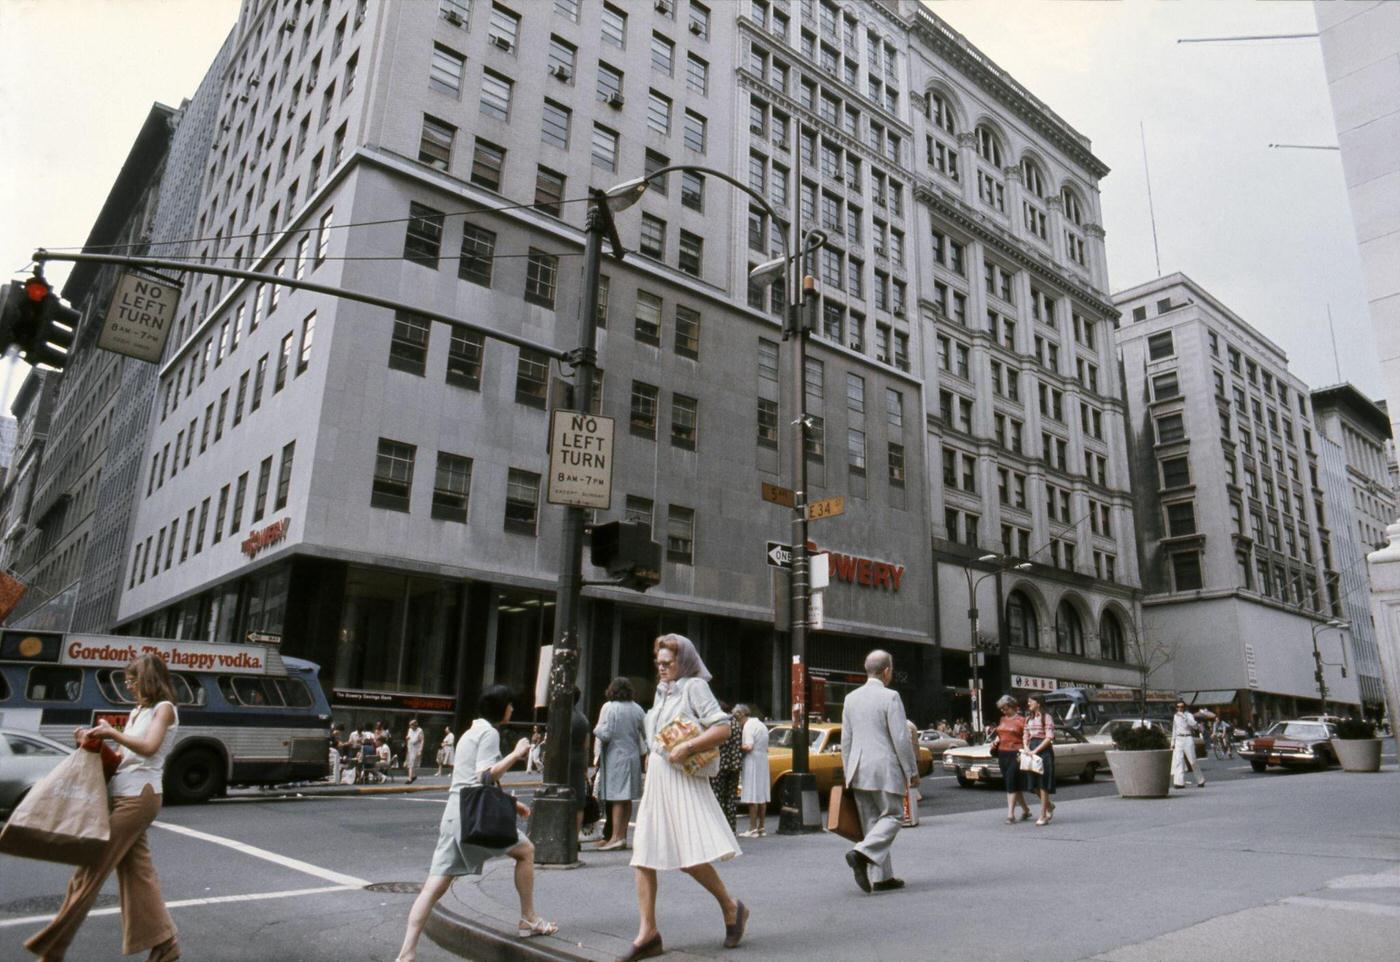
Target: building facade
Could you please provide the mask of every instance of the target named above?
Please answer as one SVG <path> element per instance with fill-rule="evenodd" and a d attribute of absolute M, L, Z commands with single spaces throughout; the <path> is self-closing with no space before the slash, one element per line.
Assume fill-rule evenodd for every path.
<path fill-rule="evenodd" d="M 1311 652 L 1315 628 L 1322 639 L 1338 637 L 1326 622 L 1344 617 L 1333 517 L 1326 507 L 1319 438 L 1306 386 L 1288 371 L 1285 352 L 1185 275 L 1175 274 L 1117 293 L 1114 299 L 1125 319 L 1117 334 L 1134 444 L 1133 473 L 1142 550 L 1144 633 L 1169 661 L 1175 685 L 1198 704 L 1217 704 L 1249 718 L 1278 718 L 1321 708 Z M 1331 701 L 1360 705 L 1355 673 L 1342 677 L 1340 662 L 1325 671 Z"/>
<path fill-rule="evenodd" d="M 998 678 L 1132 684 L 1125 639 L 1134 620 L 1136 571 L 1121 400 L 1112 363 L 1096 181 L 1105 171 L 1084 140 L 919 5 L 908 3 L 659 3 L 328 0 L 319 4 L 245 2 L 224 71 L 219 140 L 206 159 L 192 254 L 402 301 L 398 312 L 270 285 L 197 278 L 187 291 L 159 377 L 118 617 L 124 631 L 229 641 L 255 631 L 281 635 L 286 652 L 317 659 L 338 713 L 451 712 L 491 680 L 532 689 L 541 645 L 550 643 L 561 511 L 545 502 L 547 414 L 566 371 L 549 357 L 576 344 L 583 225 L 587 193 L 679 163 L 737 172 L 776 208 L 829 236 L 812 266 L 821 296 L 804 378 L 810 498 L 844 496 L 845 514 L 812 524 L 811 539 L 835 559 L 824 622 L 808 653 L 834 708 L 870 646 L 890 648 L 912 715 L 922 722 L 958 709 L 970 651 L 961 569 L 989 550 L 1028 557 L 1031 568 L 984 590 Z M 775 587 L 764 542 L 787 540 L 788 510 L 760 500 L 761 484 L 784 485 L 795 392 L 782 375 L 787 356 L 776 292 L 748 282 L 749 269 L 779 254 L 778 223 L 718 179 L 681 171 L 658 179 L 618 221 L 628 257 L 604 264 L 598 411 L 617 422 L 613 503 L 594 520 L 641 519 L 665 549 L 661 584 L 644 595 L 590 586 L 582 616 L 583 682 L 592 699 L 617 674 L 650 680 L 650 640 L 663 630 L 683 630 L 699 643 L 724 695 L 785 715 L 788 651 L 773 627 Z M 972 314 L 1022 323 L 1019 335 L 980 334 L 965 320 L 970 371 L 938 370 L 939 332 L 949 328 L 957 294 Z M 956 198 L 936 182 L 933 95 L 958 106 Z M 961 376 L 977 425 L 944 418 L 939 392 Z M 1013 373 L 1025 401 L 996 402 L 980 383 L 995 362 Z M 1025 491 L 993 498 L 1000 455 L 1012 451 Z M 1001 187 L 1001 211 L 978 211 L 975 174 L 985 168 Z M 978 126 L 999 131 L 1000 163 L 979 161 Z M 414 309 L 465 318 L 488 334 L 423 319 Z M 1025 418 L 1014 444 L 993 409 Z M 947 495 L 944 437 L 961 456 Z M 1022 160 L 1040 177 L 1021 202 Z M 538 344 L 538 351 L 504 344 L 491 329 Z"/>
<path fill-rule="evenodd" d="M 3 528 L 3 565 L 27 585 L 37 567 L 39 536 L 31 521 L 36 481 L 43 463 L 45 450 L 50 431 L 57 377 L 53 371 L 30 368 L 10 409 L 17 427 L 13 457 L 0 498 L 0 524 Z"/>
<path fill-rule="evenodd" d="M 1392 441 L 1389 419 L 1384 409 L 1348 383 L 1312 391 L 1313 412 L 1322 445 L 1321 458 L 1328 481 L 1325 488 L 1328 511 L 1334 521 L 1333 532 L 1344 621 L 1349 622 L 1362 703 L 1367 715 L 1380 716 L 1384 706 L 1384 691 L 1374 625 L 1370 609 L 1370 582 L 1364 556 L 1386 544 L 1385 529 L 1396 516 L 1397 506 L 1388 463 L 1388 447 Z"/>

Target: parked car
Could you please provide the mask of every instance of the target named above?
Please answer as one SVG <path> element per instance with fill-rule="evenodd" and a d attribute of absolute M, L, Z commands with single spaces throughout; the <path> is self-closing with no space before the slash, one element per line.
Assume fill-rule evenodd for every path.
<path fill-rule="evenodd" d="M 1335 726 L 1326 722 L 1299 720 L 1278 721 L 1261 734 L 1245 741 L 1239 751 L 1240 756 L 1249 761 L 1255 772 L 1265 772 L 1270 765 L 1289 768 L 1306 767 L 1324 769 L 1337 762 L 1330 741 L 1335 735 Z"/>
<path fill-rule="evenodd" d="M 1126 727 L 1140 728 L 1147 725 L 1160 731 L 1171 740 L 1171 723 L 1158 718 L 1115 718 L 1106 722 L 1095 731 L 1086 736 L 1089 741 L 1112 747 L 1114 740 L 1114 736 Z M 1198 757 L 1203 757 L 1207 749 L 1206 734 L 1207 726 L 1202 723 L 1202 730 L 1193 739 Z"/>
<path fill-rule="evenodd" d="M 74 750 L 36 732 L 5 728 L 0 728 L 0 816 L 8 816 L 28 791 Z"/>
<path fill-rule="evenodd" d="M 1079 778 L 1083 783 L 1093 782 L 1099 770 L 1107 770 L 1106 751 L 1111 745 L 1090 741 L 1074 730 L 1057 728 L 1054 741 L 1056 779 Z M 1001 783 L 1002 779 L 998 760 L 991 755 L 990 744 L 983 744 L 951 749 L 943 754 L 943 768 L 955 775 L 959 786 L 966 787 L 991 782 Z"/>
<path fill-rule="evenodd" d="M 920 731 L 918 740 L 921 748 L 928 748 L 933 758 L 941 757 L 943 753 L 952 748 L 964 747 L 968 746 L 968 741 L 949 732 L 940 732 L 935 729 Z"/>
<path fill-rule="evenodd" d="M 809 770 L 815 775 L 819 796 L 824 797 L 834 785 L 842 783 L 844 776 L 840 751 L 841 725 L 837 723 L 823 722 L 808 724 L 809 748 L 808 752 Z M 791 772 L 793 727 L 788 723 L 774 727 L 770 732 L 769 749 L 769 764 L 773 798 L 780 799 L 779 781 Z M 918 754 L 918 768 L 921 776 L 929 774 L 933 766 L 933 754 L 921 745 Z"/>

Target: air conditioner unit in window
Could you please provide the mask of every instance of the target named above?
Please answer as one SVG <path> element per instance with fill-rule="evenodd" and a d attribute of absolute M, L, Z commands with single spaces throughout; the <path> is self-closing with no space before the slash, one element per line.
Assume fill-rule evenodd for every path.
<path fill-rule="evenodd" d="M 260 85 L 260 79 L 255 75 L 248 77 L 247 82 L 249 86 L 256 87 Z"/>
<path fill-rule="evenodd" d="M 357 28 L 363 24 L 365 17 L 364 11 L 359 11 L 356 15 L 353 26 Z"/>
<path fill-rule="evenodd" d="M 620 108 L 624 105 L 625 100 L 621 93 L 612 93 L 607 96 L 605 103 L 609 106 L 615 108 Z"/>
<path fill-rule="evenodd" d="M 850 349 L 857 351 L 863 351 L 863 344 L 858 340 L 852 340 L 849 344 Z"/>
<path fill-rule="evenodd" d="M 460 27 L 464 26 L 464 22 L 460 14 L 453 10 L 445 10 L 442 14 L 443 19 L 450 24 L 454 26 Z"/>
<path fill-rule="evenodd" d="M 657 12 L 664 14 L 670 14 L 670 3 L 666 0 L 656 0 L 654 5 Z"/>
<path fill-rule="evenodd" d="M 571 78 L 571 74 L 568 68 L 562 65 L 557 64 L 550 66 L 548 71 L 550 75 L 563 81 L 567 81 Z"/>
<path fill-rule="evenodd" d="M 688 28 L 690 33 L 697 35 L 702 35 L 704 31 L 703 27 L 699 22 L 691 21 Z"/>
<path fill-rule="evenodd" d="M 281 25 L 282 30 L 289 33 L 294 32 L 296 28 L 296 21 L 294 17 L 287 17 Z"/>
<path fill-rule="evenodd" d="M 490 35 L 489 42 L 493 45 L 507 52 L 513 51 L 513 44 L 503 36 L 497 35 Z"/>

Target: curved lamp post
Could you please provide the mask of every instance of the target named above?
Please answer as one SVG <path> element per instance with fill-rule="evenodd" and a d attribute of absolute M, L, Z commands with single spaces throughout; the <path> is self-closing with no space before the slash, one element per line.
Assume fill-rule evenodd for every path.
<path fill-rule="evenodd" d="M 578 657 L 577 630 L 585 520 L 583 508 L 566 507 L 557 595 L 555 641 L 551 666 L 544 784 L 537 797 L 529 832 L 540 864 L 570 865 L 577 862 L 576 801 L 569 786 L 568 736 L 570 732 Z M 616 260 L 625 256 L 612 215 L 637 203 L 653 180 L 676 171 L 692 171 L 727 182 L 748 196 L 777 224 L 782 220 L 765 198 L 726 172 L 693 165 L 671 165 L 604 190 L 593 188 L 585 226 L 585 256 L 579 312 L 580 347 L 564 358 L 576 368 L 575 410 L 587 411 L 591 408 L 596 367 L 597 304 L 603 239 L 608 236 Z M 784 338 L 794 340 L 791 380 L 797 401 L 792 458 L 794 490 L 792 561 L 790 575 L 791 625 L 795 674 L 805 680 L 806 625 L 809 589 L 806 529 L 805 433 L 807 422 L 803 384 L 806 327 L 798 319 L 789 270 L 793 257 L 786 234 L 780 233 L 783 257 L 757 266 L 749 275 L 753 281 L 782 273 Z M 794 690 L 794 702 L 804 704 L 800 719 L 795 717 L 793 768 L 780 823 L 787 832 L 819 829 L 815 780 L 808 770 L 804 687 Z M 799 259 L 826 243 L 825 233 L 813 230 L 804 236 Z M 810 825 L 803 825 L 803 813 L 810 809 Z"/>
<path fill-rule="evenodd" d="M 974 580 L 970 562 L 963 567 L 969 598 L 968 616 L 970 627 L 970 660 L 972 673 L 973 693 L 972 730 L 979 734 L 983 729 L 983 708 L 980 690 L 979 659 L 980 652 L 978 643 L 979 619 L 976 591 L 982 582 L 1010 570 L 1028 570 L 1034 566 L 1029 562 L 1011 563 L 1013 559 L 1008 559 L 996 554 L 988 553 L 976 559 L 978 563 L 999 563 L 993 570 Z"/>
<path fill-rule="evenodd" d="M 1340 619 L 1333 618 L 1312 627 L 1312 644 L 1315 667 L 1315 676 L 1321 704 L 1321 713 L 1326 716 L 1328 691 L 1325 680 L 1324 667 L 1337 667 L 1341 669 L 1341 676 L 1345 679 L 1347 670 L 1345 640 L 1339 639 L 1343 659 L 1342 663 L 1328 663 L 1323 661 L 1318 642 L 1318 634 L 1322 631 L 1332 629 L 1341 631 L 1350 628 L 1350 624 Z"/>

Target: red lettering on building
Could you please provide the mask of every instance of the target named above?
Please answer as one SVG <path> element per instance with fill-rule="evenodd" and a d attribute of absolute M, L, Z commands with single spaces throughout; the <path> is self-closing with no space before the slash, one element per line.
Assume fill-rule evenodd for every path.
<path fill-rule="evenodd" d="M 241 551 L 250 559 L 254 558 L 262 551 L 285 540 L 290 526 L 290 519 L 284 518 L 260 530 L 252 532 L 241 544 Z"/>
<path fill-rule="evenodd" d="M 828 549 L 831 576 L 836 580 L 863 587 L 894 592 L 899 592 L 906 567 L 901 565 L 843 553 Z M 816 550 L 816 545 L 809 542 L 809 550 Z"/>

